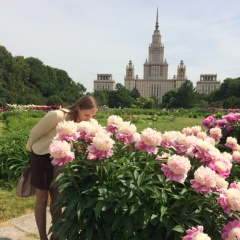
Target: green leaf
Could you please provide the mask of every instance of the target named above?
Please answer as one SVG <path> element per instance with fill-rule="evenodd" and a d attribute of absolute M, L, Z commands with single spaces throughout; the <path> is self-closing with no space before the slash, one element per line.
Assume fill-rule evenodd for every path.
<path fill-rule="evenodd" d="M 185 231 L 181 225 L 176 225 L 172 230 L 174 231 L 183 233 Z"/>
<path fill-rule="evenodd" d="M 97 219 L 99 216 L 102 210 L 103 205 L 103 201 L 98 201 L 95 208 L 95 218 Z"/>

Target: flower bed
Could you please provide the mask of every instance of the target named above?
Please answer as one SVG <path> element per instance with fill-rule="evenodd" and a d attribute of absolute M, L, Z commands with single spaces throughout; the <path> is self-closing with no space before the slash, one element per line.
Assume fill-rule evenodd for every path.
<path fill-rule="evenodd" d="M 135 126 L 129 122 L 124 122 L 120 116 L 109 116 L 106 129 L 93 119 L 89 122 L 75 123 L 71 121 L 59 123 L 57 127 L 57 135 L 49 149 L 53 159 L 52 163 L 57 166 L 62 166 L 63 171 L 54 181 L 62 191 L 56 203 L 56 209 L 63 209 L 63 213 L 50 230 L 56 229 L 61 239 L 103 239 L 107 240 L 136 239 L 192 240 L 203 239 L 240 239 L 240 223 L 239 219 L 240 203 L 240 183 L 236 176 L 232 176 L 232 171 L 239 171 L 239 161 L 237 154 L 232 152 L 240 152 L 240 147 L 237 142 L 228 139 L 226 145 L 229 151 L 221 151 L 216 147 L 222 138 L 221 129 L 213 127 L 204 133 L 199 126 L 184 128 L 182 132 L 172 131 L 162 133 L 150 128 L 146 128 L 139 134 Z"/>

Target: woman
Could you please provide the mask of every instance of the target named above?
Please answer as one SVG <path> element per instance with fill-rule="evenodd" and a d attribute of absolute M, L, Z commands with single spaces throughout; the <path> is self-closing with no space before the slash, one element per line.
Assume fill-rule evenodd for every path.
<path fill-rule="evenodd" d="M 60 213 L 53 211 L 52 207 L 59 194 L 58 190 L 52 186 L 50 186 L 53 179 L 57 174 L 57 171 L 54 171 L 49 152 L 49 146 L 56 134 L 56 127 L 58 123 L 64 120 L 79 122 L 82 121 L 89 121 L 97 112 L 98 108 L 97 103 L 93 96 L 89 95 L 85 95 L 78 100 L 75 104 L 67 108 L 63 108 L 49 112 L 32 128 L 26 147 L 31 152 L 30 159 L 32 185 L 36 187 L 36 194 L 35 217 L 39 233 L 40 240 L 48 240 L 47 236 L 46 221 L 46 212 L 48 200 L 48 194 L 50 197 L 50 211 L 53 224 Z M 54 231 L 49 240 L 57 239 L 56 233 Z"/>

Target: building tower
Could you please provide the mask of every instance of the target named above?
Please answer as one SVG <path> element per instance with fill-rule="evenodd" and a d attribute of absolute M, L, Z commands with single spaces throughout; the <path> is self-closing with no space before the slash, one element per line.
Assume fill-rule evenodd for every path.
<path fill-rule="evenodd" d="M 135 79 L 134 74 L 134 69 L 131 60 L 129 64 L 126 69 L 126 74 L 124 82 L 126 88 L 131 91 L 135 88 L 139 91 L 140 95 L 144 97 L 153 97 L 157 99 L 161 104 L 163 95 L 169 91 L 173 89 L 178 88 L 186 81 L 186 67 L 182 60 L 180 63 L 177 70 L 177 76 L 172 79 L 168 79 L 168 64 L 164 56 L 164 47 L 161 41 L 161 35 L 159 30 L 158 17 L 158 10 L 157 8 L 156 23 L 155 28 L 152 37 L 152 41 L 148 48 L 148 58 L 143 65 L 143 79 L 139 79 L 137 74 Z"/>
<path fill-rule="evenodd" d="M 154 32 L 152 36 L 152 42 L 149 46 L 148 51 L 149 51 L 148 56 L 148 61 L 146 58 L 146 62 L 144 64 L 144 75 L 143 79 L 147 79 L 145 80 L 152 79 L 150 80 L 159 79 L 167 79 L 168 77 L 168 64 L 165 58 L 165 61 L 164 58 L 164 47 L 161 41 L 161 35 L 159 30 L 158 19 L 158 8 L 157 10 L 156 23 Z"/>
<path fill-rule="evenodd" d="M 177 74 L 177 78 L 178 80 L 185 79 L 186 79 L 186 67 L 183 62 L 183 60 L 181 60 L 179 66 L 178 64 Z"/>
<path fill-rule="evenodd" d="M 135 75 L 134 64 L 133 66 L 131 59 L 126 67 L 125 85 L 125 86 L 127 89 L 131 89 L 132 90 L 135 86 Z"/>

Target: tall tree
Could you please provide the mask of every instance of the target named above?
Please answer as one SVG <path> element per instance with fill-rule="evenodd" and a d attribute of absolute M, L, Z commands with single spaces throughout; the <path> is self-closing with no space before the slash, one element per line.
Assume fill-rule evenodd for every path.
<path fill-rule="evenodd" d="M 131 107 L 132 101 L 132 99 L 130 95 L 130 91 L 123 86 L 123 85 L 119 83 L 117 84 L 116 85 L 116 91 L 111 91 L 109 94 L 109 107 L 113 107 L 111 108 L 118 107 Z"/>

